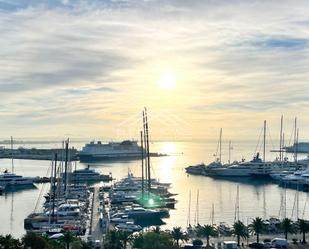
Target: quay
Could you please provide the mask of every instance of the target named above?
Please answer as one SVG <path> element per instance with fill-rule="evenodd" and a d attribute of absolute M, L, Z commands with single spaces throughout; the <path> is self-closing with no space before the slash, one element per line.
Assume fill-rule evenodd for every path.
<path fill-rule="evenodd" d="M 102 227 L 101 214 L 102 209 L 101 211 L 102 202 L 100 205 L 101 200 L 100 199 L 100 191 L 99 187 L 95 186 L 93 190 L 93 199 L 92 208 L 91 227 L 91 234 L 92 240 L 93 242 L 100 241 L 100 243 L 102 243 L 103 235 L 104 235 L 104 231 Z"/>
<path fill-rule="evenodd" d="M 47 149 L 27 148 L 20 147 L 17 149 L 13 149 L 13 150 L 8 148 L 0 147 L 0 158 L 10 158 L 14 157 L 14 159 L 36 160 L 51 160 L 53 159 L 55 154 L 62 155 L 63 153 L 63 149 L 61 148 L 51 149 Z M 68 160 L 72 161 L 76 161 L 78 158 L 78 153 L 77 149 L 73 148 L 71 148 L 70 150 L 69 148 L 68 156 L 69 156 Z"/>

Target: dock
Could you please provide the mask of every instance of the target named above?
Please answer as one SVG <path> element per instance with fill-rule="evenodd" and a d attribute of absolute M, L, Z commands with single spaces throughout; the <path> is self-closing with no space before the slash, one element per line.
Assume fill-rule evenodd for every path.
<path fill-rule="evenodd" d="M 91 227 L 91 233 L 92 239 L 94 242 L 98 240 L 102 242 L 103 238 L 104 231 L 103 230 L 101 227 L 100 214 L 101 214 L 100 209 L 100 202 L 99 193 L 100 195 L 99 187 L 95 187 L 94 189 L 93 202 L 92 214 Z"/>

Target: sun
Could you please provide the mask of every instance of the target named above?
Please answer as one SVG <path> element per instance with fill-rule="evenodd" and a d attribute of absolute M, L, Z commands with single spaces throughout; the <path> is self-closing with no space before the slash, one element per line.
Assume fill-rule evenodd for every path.
<path fill-rule="evenodd" d="M 176 75 L 174 73 L 170 72 L 166 72 L 161 74 L 159 81 L 160 88 L 165 89 L 174 89 L 176 86 Z"/>

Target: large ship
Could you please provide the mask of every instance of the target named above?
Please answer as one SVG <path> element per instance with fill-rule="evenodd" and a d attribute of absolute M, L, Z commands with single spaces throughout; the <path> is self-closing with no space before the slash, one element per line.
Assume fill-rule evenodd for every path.
<path fill-rule="evenodd" d="M 100 141 L 96 142 L 91 142 L 85 145 L 79 153 L 79 158 L 81 162 L 86 162 L 106 160 L 125 159 L 138 159 L 141 157 L 142 151 L 141 147 L 138 145 L 137 141 L 126 140 L 121 142 L 115 142 L 103 143 Z M 146 154 L 144 150 L 144 156 Z"/>

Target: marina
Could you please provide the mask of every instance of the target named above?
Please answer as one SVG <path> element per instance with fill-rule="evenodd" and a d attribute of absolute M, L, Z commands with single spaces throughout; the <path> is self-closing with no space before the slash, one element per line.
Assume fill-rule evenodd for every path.
<path fill-rule="evenodd" d="M 296 215 L 293 205 L 296 192 L 299 192 L 299 215 L 305 218 L 309 216 L 306 206 L 307 198 L 307 193 L 296 189 L 285 188 L 270 180 L 253 179 L 245 177 L 241 179 L 218 179 L 202 176 L 188 176 L 185 172 L 185 165 L 194 163 L 196 159 L 205 160 L 205 150 L 209 152 L 208 162 L 213 160 L 211 153 L 216 143 L 186 142 L 159 142 L 152 145 L 155 150 L 173 155 L 166 157 L 157 157 L 152 159 L 154 178 L 163 183 L 171 183 L 169 192 L 179 194 L 174 197 L 177 201 L 175 208 L 169 211 L 169 218 L 163 218 L 162 229 L 175 227 L 179 225 L 184 228 L 188 225 L 188 195 L 190 190 L 192 194 L 192 201 L 190 218 L 192 225 L 197 222 L 195 218 L 196 204 L 195 197 L 198 189 L 200 193 L 199 202 L 199 223 L 207 224 L 211 221 L 212 205 L 214 205 L 214 223 L 224 221 L 228 224 L 232 224 L 234 220 L 234 207 L 237 185 L 240 185 L 240 217 L 245 223 L 252 217 L 283 217 L 283 211 L 282 197 L 286 194 L 287 201 L 286 208 L 287 216 L 295 219 Z M 43 200 L 37 200 L 42 188 L 45 185 L 43 193 L 47 193 L 49 184 L 39 184 L 35 188 L 18 190 L 13 192 L 4 192 L 0 197 L 0 209 L 5 210 L 0 219 L 10 225 L 0 228 L 2 234 L 10 233 L 19 237 L 24 234 L 23 221 L 34 209 L 34 203 L 38 203 L 38 207 L 43 205 Z M 134 176 L 141 177 L 140 159 L 135 161 L 98 163 L 91 164 L 91 168 L 104 174 L 111 172 L 116 182 L 128 176 L 128 168 Z M 15 170 L 17 174 L 21 173 L 25 176 L 30 176 L 34 174 L 40 176 L 46 176 L 47 168 L 51 166 L 49 161 L 18 160 L 15 163 Z M 250 147 L 254 146 L 255 142 L 244 142 L 234 146 L 234 158 L 241 157 L 246 150 L 248 158 L 251 154 Z M 11 163 L 10 159 L 2 159 L 2 167 L 10 167 Z M 77 169 L 87 169 L 87 164 L 77 163 Z M 93 186 L 102 187 L 106 184 L 97 182 Z M 98 215 L 97 209 L 94 214 Z M 18 208 L 22 205 L 23 209 Z"/>

